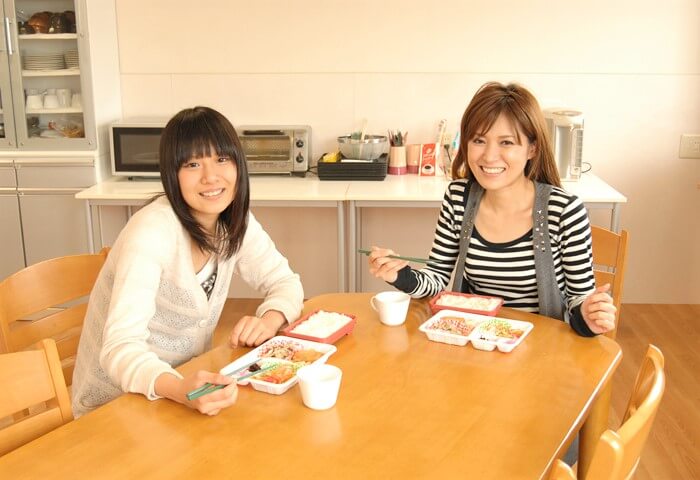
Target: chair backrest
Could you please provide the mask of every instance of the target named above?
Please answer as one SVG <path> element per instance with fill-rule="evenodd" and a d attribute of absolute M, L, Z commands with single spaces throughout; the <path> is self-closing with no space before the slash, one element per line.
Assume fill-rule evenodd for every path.
<path fill-rule="evenodd" d="M 34 346 L 38 349 L 12 353 L 0 354 L 0 384 L 4 389 L 0 399 L 0 425 L 0 456 L 72 420 L 70 401 L 65 383 L 55 342 L 51 339 L 44 339 Z"/>
<path fill-rule="evenodd" d="M 634 388 L 622 424 L 618 431 L 606 430 L 597 444 L 586 478 L 597 480 L 625 480 L 631 478 L 635 472 L 665 389 L 664 356 L 655 345 L 649 345 L 647 353 L 638 373 Z M 570 468 L 562 460 L 557 460 L 551 471 L 550 480 L 563 480 L 576 478 Z"/>
<path fill-rule="evenodd" d="M 107 257 L 109 248 L 105 247 L 100 253 L 67 256 L 47 260 L 27 267 L 9 276 L 0 283 L 0 353 L 15 352 L 22 351 L 44 338 L 51 338 L 55 340 L 63 368 L 63 376 L 70 386 L 78 344 L 87 307 L 87 298 Z"/>
<path fill-rule="evenodd" d="M 594 272 L 596 287 L 608 283 L 611 285 L 611 294 L 613 301 L 618 313 L 616 327 L 619 326 L 620 316 L 619 318 L 627 254 L 628 234 L 624 229 L 618 234 L 597 226 L 592 226 L 592 244 Z"/>

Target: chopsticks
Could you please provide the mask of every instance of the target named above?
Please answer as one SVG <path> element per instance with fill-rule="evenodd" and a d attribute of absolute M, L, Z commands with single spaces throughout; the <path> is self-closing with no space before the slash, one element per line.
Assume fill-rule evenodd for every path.
<path fill-rule="evenodd" d="M 187 399 L 191 401 L 204 395 L 208 394 L 225 387 L 227 385 L 219 385 L 207 383 L 202 386 L 186 394 Z M 271 365 L 266 367 L 242 376 L 235 379 L 238 381 L 248 378 L 257 374 L 275 367 L 277 365 Z M 241 367 L 226 375 L 227 376 L 231 377 L 245 370 L 254 364 L 260 361 L 262 359 L 257 359 Z"/>
<path fill-rule="evenodd" d="M 388 255 L 388 258 L 398 259 L 418 263 L 428 264 L 430 262 L 437 263 L 441 262 L 430 261 L 432 260 L 421 258 L 396 255 Z M 368 256 L 372 252 L 365 249 L 358 249 L 358 253 L 364 254 Z"/>

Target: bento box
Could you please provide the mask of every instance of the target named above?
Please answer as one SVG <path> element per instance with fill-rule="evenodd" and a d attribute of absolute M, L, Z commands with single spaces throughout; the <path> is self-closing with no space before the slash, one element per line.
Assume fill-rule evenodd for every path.
<path fill-rule="evenodd" d="M 496 349 L 505 353 L 510 352 L 519 345 L 535 326 L 528 322 L 468 313 L 455 310 L 440 310 L 435 315 L 424 322 L 419 328 L 432 341 L 461 346 L 471 342 L 474 348 L 481 350 L 492 351 Z"/>
<path fill-rule="evenodd" d="M 306 315 L 294 322 L 284 329 L 281 333 L 286 336 L 323 343 L 330 344 L 334 343 L 344 336 L 351 334 L 356 323 L 356 319 L 355 315 L 321 310 L 316 310 Z"/>
<path fill-rule="evenodd" d="M 449 310 L 491 316 L 495 316 L 500 309 L 503 303 L 503 299 L 498 297 L 470 294 L 455 292 L 442 291 L 430 300 L 429 303 L 432 313 L 436 313 L 441 310 Z"/>
<path fill-rule="evenodd" d="M 461 312 L 454 310 L 440 310 L 432 317 L 419 326 L 419 330 L 425 333 L 430 340 L 443 343 L 460 346 L 466 345 L 469 341 L 472 333 L 477 326 L 482 322 L 490 318 L 483 316 Z"/>
<path fill-rule="evenodd" d="M 479 324 L 477 328 L 472 332 L 471 337 L 472 345 L 476 348 L 482 350 L 491 351 L 496 348 L 500 351 L 506 353 L 510 352 L 519 345 L 534 327 L 533 323 L 522 321 L 498 318 L 491 318 Z"/>
<path fill-rule="evenodd" d="M 337 351 L 337 347 L 327 344 L 277 335 L 219 370 L 221 374 L 227 375 L 257 360 L 257 369 L 248 368 L 237 375 L 241 376 L 258 371 L 262 372 L 238 382 L 239 386 L 250 384 L 255 390 L 277 395 L 283 394 L 298 382 L 296 371 L 303 366 L 314 364 L 326 363 L 329 357 Z"/>

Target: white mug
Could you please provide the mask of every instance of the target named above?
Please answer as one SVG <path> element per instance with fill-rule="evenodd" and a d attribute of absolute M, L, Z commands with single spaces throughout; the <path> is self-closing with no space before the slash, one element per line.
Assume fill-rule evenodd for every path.
<path fill-rule="evenodd" d="M 43 109 L 43 96 L 40 94 L 31 94 L 27 96 L 26 105 L 27 109 Z"/>
<path fill-rule="evenodd" d="M 337 400 L 339 390 L 342 376 L 342 371 L 336 366 L 325 364 L 312 364 L 301 368 L 297 372 L 303 403 L 308 407 L 315 410 L 325 410 L 334 406 Z"/>
<path fill-rule="evenodd" d="M 57 95 L 60 108 L 61 107 L 71 107 L 72 93 L 70 89 L 57 89 Z"/>
<path fill-rule="evenodd" d="M 370 303 L 373 309 L 379 313 L 379 317 L 381 322 L 386 325 L 393 326 L 401 325 L 405 322 L 410 300 L 410 296 L 404 292 L 392 291 L 386 291 L 377 294 L 371 298 Z"/>

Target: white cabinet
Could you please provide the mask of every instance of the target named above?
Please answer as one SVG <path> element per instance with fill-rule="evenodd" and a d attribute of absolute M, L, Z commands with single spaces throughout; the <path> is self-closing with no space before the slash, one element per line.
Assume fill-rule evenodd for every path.
<path fill-rule="evenodd" d="M 64 159 L 60 164 L 53 161 L 47 163 L 42 159 L 20 159 L 0 164 L 0 200 L 0 221 L 3 227 L 0 237 L 0 249 L 3 253 L 0 265 L 0 279 L 24 267 L 46 259 L 66 255 L 89 252 L 87 218 L 84 202 L 76 199 L 75 194 L 95 182 L 94 161 L 82 159 Z"/>
<path fill-rule="evenodd" d="M 79 150 L 96 148 L 96 134 L 94 117 L 90 108 L 91 88 L 89 61 L 89 51 L 80 0 L 2 0 L 2 42 L 4 46 L 0 59 L 0 97 L 2 101 L 2 126 L 0 135 L 5 135 L 0 148 L 10 149 L 19 148 L 38 150 Z"/>

